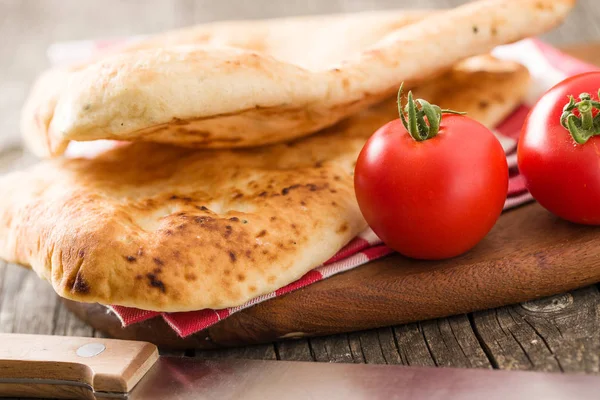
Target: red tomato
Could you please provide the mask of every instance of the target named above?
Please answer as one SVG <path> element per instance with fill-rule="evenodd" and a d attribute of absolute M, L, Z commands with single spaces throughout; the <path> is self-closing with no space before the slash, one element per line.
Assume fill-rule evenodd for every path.
<path fill-rule="evenodd" d="M 391 121 L 373 134 L 360 153 L 355 170 L 355 189 L 359 206 L 364 217 L 376 234 L 390 247 L 406 256 L 422 259 L 442 259 L 457 256 L 471 249 L 489 232 L 501 214 L 508 190 L 508 169 L 505 154 L 499 142 L 489 130 L 479 123 L 462 115 L 443 114 L 438 134 L 429 139 L 418 141 L 413 138 L 400 120 Z"/>
<path fill-rule="evenodd" d="M 537 103 L 531 111 L 522 129 L 518 150 L 518 163 L 520 171 L 525 178 L 527 187 L 536 200 L 544 207 L 556 215 L 572 222 L 586 224 L 600 224 L 600 137 L 592 136 L 583 144 L 578 144 L 568 130 L 560 124 L 564 106 L 569 102 L 569 96 L 575 96 L 575 102 L 580 101 L 576 98 L 582 93 L 588 93 L 597 100 L 596 93 L 600 87 L 600 72 L 591 72 L 569 78 L 549 90 Z M 573 111 L 575 124 L 582 118 L 576 107 Z M 598 126 L 592 126 L 588 133 L 599 131 Z M 591 110 L 589 116 L 593 117 L 598 111 Z"/>

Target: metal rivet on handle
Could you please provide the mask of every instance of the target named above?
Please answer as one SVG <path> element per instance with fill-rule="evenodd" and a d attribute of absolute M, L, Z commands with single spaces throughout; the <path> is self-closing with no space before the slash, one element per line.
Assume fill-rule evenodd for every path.
<path fill-rule="evenodd" d="M 88 358 L 93 357 L 103 352 L 106 348 L 102 343 L 89 343 L 82 346 L 77 349 L 76 353 L 78 356 Z"/>

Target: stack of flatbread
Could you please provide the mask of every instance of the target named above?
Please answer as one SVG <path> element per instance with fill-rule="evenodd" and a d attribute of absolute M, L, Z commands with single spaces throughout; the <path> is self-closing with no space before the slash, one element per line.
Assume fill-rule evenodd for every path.
<path fill-rule="evenodd" d="M 391 11 L 246 22 L 221 22 L 158 35 L 107 51 L 84 63 L 54 68 L 39 77 L 23 110 L 22 133 L 30 149 L 40 157 L 51 158 L 32 167 L 0 178 L 0 257 L 34 269 L 39 276 L 51 282 L 58 295 L 78 301 L 127 306 L 158 311 L 184 311 L 235 306 L 286 285 L 327 260 L 366 227 L 355 200 L 352 175 L 356 157 L 367 138 L 379 127 L 398 116 L 393 97 L 402 81 L 414 89 L 415 95 L 447 108 L 463 111 L 492 128 L 519 103 L 527 87 L 528 73 L 523 66 L 486 55 L 495 46 L 545 32 L 560 23 L 573 5 L 575 0 L 484 0 L 446 11 Z M 74 143 L 102 139 L 115 140 L 114 148 L 88 157 L 67 157 L 62 154 Z"/>

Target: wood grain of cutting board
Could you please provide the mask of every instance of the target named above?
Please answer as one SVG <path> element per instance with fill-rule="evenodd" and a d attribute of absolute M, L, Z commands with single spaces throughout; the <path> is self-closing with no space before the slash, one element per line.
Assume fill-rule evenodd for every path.
<path fill-rule="evenodd" d="M 107 313 L 105 306 L 65 301 L 69 309 L 96 329 L 118 338 L 144 340 L 169 348 L 207 348 L 269 342 L 284 338 L 323 335 L 373 328 L 445 316 L 501 306 L 559 293 L 600 281 L 600 228 L 577 225 L 555 218 L 535 202 L 504 213 L 492 231 L 475 249 L 460 257 L 443 261 L 416 261 L 395 254 L 316 283 L 308 287 L 262 303 L 237 313 L 209 328 L 182 340 L 160 317 L 124 328 L 115 316 Z M 600 43 L 568 47 L 565 51 L 587 61 L 600 65 Z"/>

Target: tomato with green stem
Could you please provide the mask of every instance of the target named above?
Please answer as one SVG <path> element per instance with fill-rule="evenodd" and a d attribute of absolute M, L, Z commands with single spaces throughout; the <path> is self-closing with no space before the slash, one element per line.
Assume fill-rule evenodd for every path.
<path fill-rule="evenodd" d="M 406 256 L 422 259 L 442 259 L 457 256 L 473 248 L 492 228 L 502 211 L 508 188 L 508 166 L 502 146 L 490 130 L 464 115 L 433 105 L 422 99 L 414 100 L 410 91 L 405 108 L 401 106 L 402 86 L 398 93 L 398 105 L 400 117 L 377 130 L 367 142 L 359 155 L 355 169 L 355 190 L 361 212 L 372 229 L 388 246 Z"/>
<path fill-rule="evenodd" d="M 519 169 L 525 180 L 527 189 L 541 205 L 559 217 L 576 223 L 596 225 L 600 225 L 600 128 L 599 103 L 600 72 L 591 72 L 575 76 L 562 81 L 544 94 L 531 110 L 523 126 L 518 147 L 518 163 Z M 595 99 L 591 93 L 598 93 Z"/>

